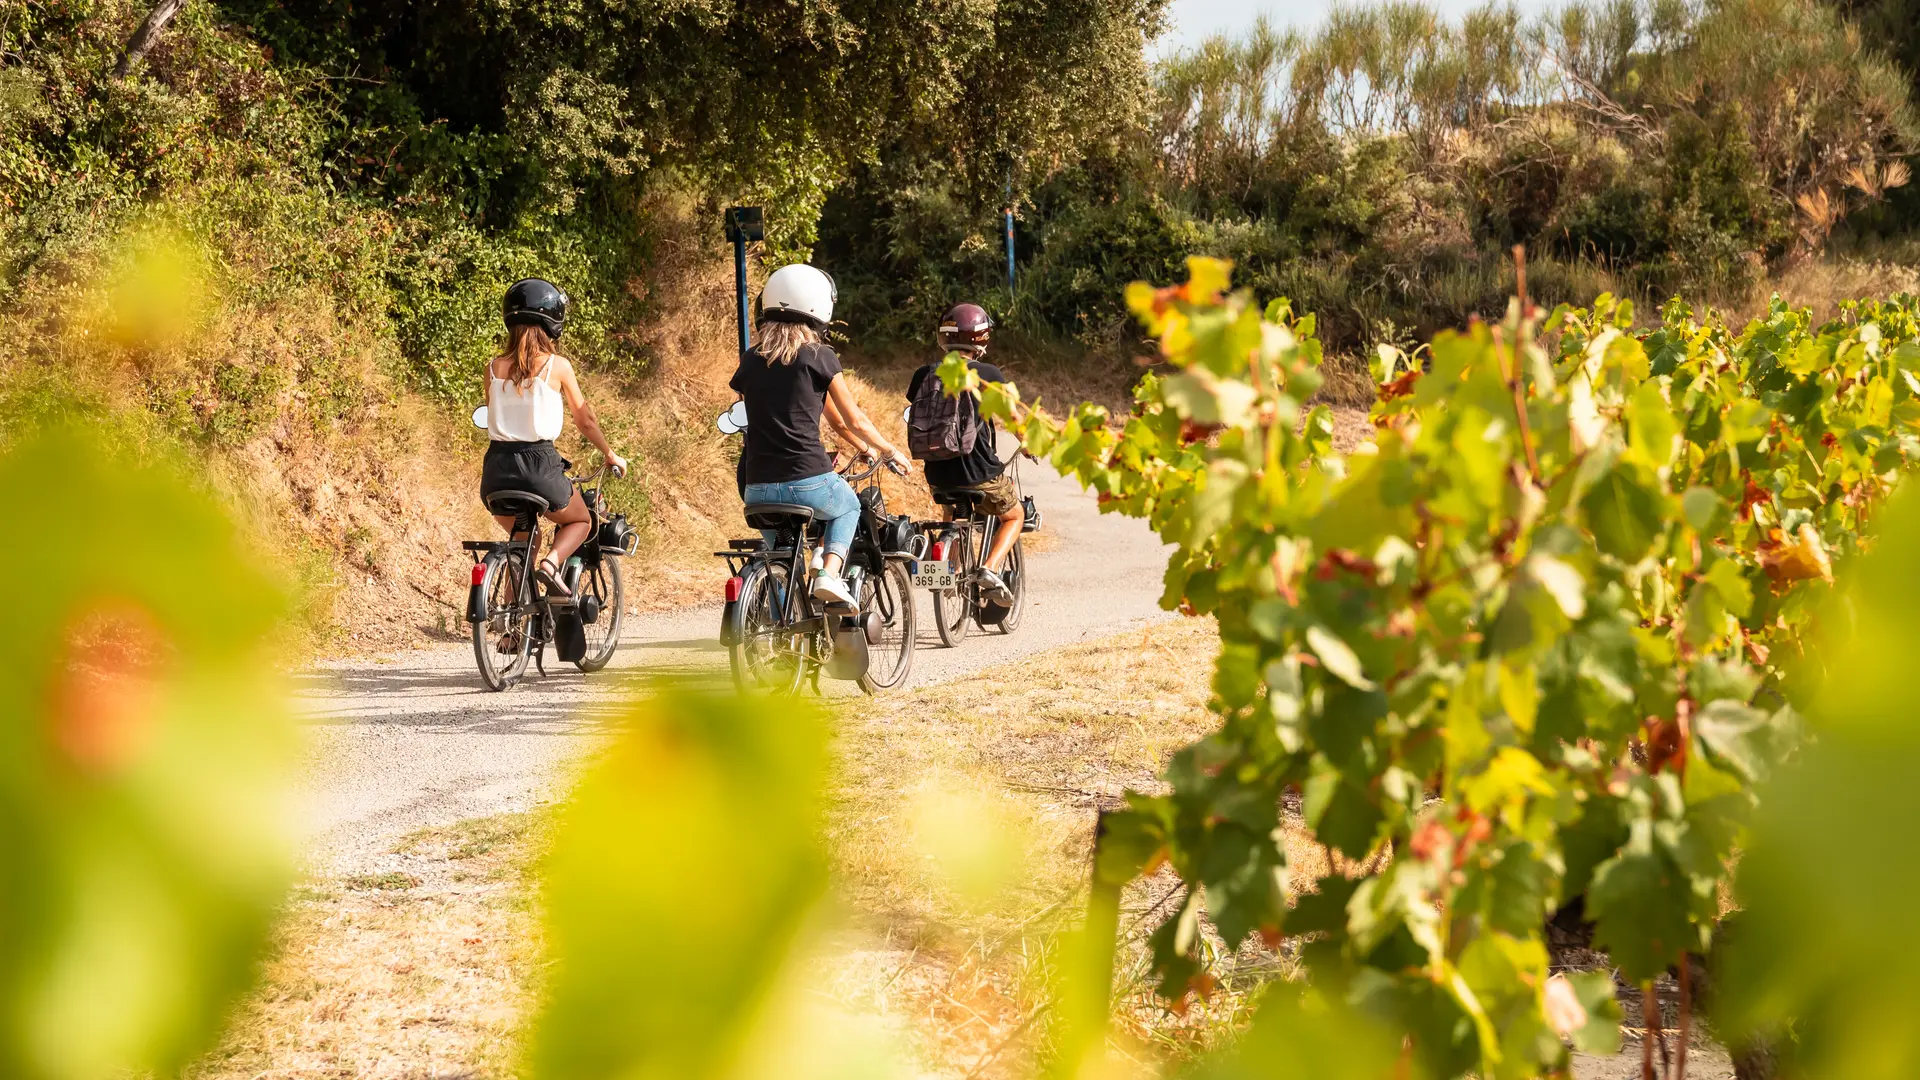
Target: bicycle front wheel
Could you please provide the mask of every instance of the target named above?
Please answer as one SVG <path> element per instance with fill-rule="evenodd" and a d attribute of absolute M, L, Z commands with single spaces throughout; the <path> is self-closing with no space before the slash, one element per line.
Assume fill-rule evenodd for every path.
<path fill-rule="evenodd" d="M 532 605 L 519 603 L 520 596 L 531 596 L 532 582 L 523 553 L 518 551 L 487 556 L 482 585 L 486 605 L 481 620 L 473 623 L 471 629 L 476 662 L 485 685 L 495 692 L 508 690 L 522 678 L 530 662 L 532 634 Z"/>
<path fill-rule="evenodd" d="M 963 522 L 960 527 L 949 531 L 946 538 L 948 567 L 954 572 L 956 585 L 952 590 L 932 590 L 933 607 L 939 639 L 945 647 L 956 647 L 965 639 L 973 610 L 973 595 L 975 586 L 971 579 L 974 560 L 972 548 L 974 531 Z"/>
<path fill-rule="evenodd" d="M 1010 634 L 1018 628 L 1027 600 L 1027 592 L 1024 561 L 1023 545 L 1021 539 L 1017 539 L 1009 553 L 1001 577 L 1013 595 L 1013 601 L 1009 610 L 995 627 L 1003 634 Z"/>
<path fill-rule="evenodd" d="M 598 564 L 584 568 L 578 584 L 578 592 L 583 606 L 589 597 L 599 601 L 595 621 L 583 624 L 586 648 L 585 653 L 575 664 L 583 672 L 597 672 L 605 667 L 617 649 L 624 618 L 624 584 L 619 558 L 603 555 Z"/>
<path fill-rule="evenodd" d="M 889 559 L 883 572 L 867 580 L 862 599 L 862 614 L 872 613 L 880 615 L 882 626 L 880 642 L 869 642 L 869 662 L 867 672 L 857 683 L 869 695 L 881 690 L 898 688 L 905 683 L 911 670 L 917 635 L 915 603 L 911 579 L 904 562 Z"/>
<path fill-rule="evenodd" d="M 772 694 L 795 694 L 799 689 L 808 668 L 809 635 L 790 629 L 798 599 L 789 581 L 788 566 L 757 561 L 744 571 L 739 602 L 740 620 L 738 639 L 729 648 L 730 667 L 736 687 L 743 693 Z"/>

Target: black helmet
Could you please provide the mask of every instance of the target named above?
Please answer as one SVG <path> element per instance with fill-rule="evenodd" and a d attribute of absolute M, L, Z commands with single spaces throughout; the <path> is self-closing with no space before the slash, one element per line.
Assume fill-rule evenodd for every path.
<path fill-rule="evenodd" d="M 981 306 L 970 303 L 961 303 L 950 308 L 941 320 L 938 331 L 939 341 L 943 348 L 956 351 L 984 352 L 993 326 L 993 320 Z"/>
<path fill-rule="evenodd" d="M 508 289 L 503 304 L 503 317 L 507 326 L 534 325 L 541 327 L 551 339 L 558 340 L 561 336 L 567 316 L 569 302 L 568 295 L 545 279 L 527 278 L 516 282 Z"/>

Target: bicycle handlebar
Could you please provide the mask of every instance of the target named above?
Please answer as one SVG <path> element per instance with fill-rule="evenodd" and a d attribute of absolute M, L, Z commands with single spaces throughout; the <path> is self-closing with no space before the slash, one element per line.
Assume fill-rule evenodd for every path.
<path fill-rule="evenodd" d="M 840 475 L 850 483 L 862 481 L 872 477 L 879 469 L 883 463 L 878 457 L 869 452 L 864 452 L 854 458 L 840 470 Z M 891 460 L 884 462 L 888 469 L 897 475 L 904 477 L 910 474 L 910 468 Z"/>
<path fill-rule="evenodd" d="M 854 458 L 840 470 L 840 475 L 850 483 L 865 480 L 873 476 L 880 467 L 880 460 L 868 453 L 862 453 Z"/>

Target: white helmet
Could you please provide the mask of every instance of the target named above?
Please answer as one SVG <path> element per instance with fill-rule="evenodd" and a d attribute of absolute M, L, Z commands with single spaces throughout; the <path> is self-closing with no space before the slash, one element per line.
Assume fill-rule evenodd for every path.
<path fill-rule="evenodd" d="M 762 318 L 805 322 L 822 329 L 831 321 L 837 292 L 834 282 L 828 274 L 809 264 L 791 264 L 776 270 L 767 280 L 760 299 Z"/>

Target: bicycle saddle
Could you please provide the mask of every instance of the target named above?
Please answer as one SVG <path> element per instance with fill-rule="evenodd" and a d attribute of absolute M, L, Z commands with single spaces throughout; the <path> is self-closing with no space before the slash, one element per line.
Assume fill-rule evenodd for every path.
<path fill-rule="evenodd" d="M 806 505 L 778 503 L 751 503 L 744 506 L 744 514 L 748 525 L 754 528 L 775 530 L 804 524 L 814 518 L 814 510 Z"/>
<path fill-rule="evenodd" d="M 514 515 L 530 508 L 535 513 L 546 513 L 550 508 L 549 502 L 541 496 L 531 492 L 512 490 L 498 490 L 486 496 L 486 504 L 490 512 L 496 515 Z"/>
<path fill-rule="evenodd" d="M 951 506 L 960 509 L 969 509 L 984 497 L 984 493 L 980 492 L 960 490 L 934 491 L 932 497 L 935 504 Z"/>

